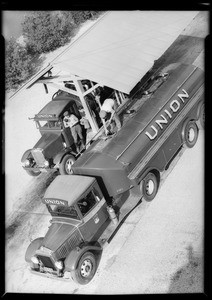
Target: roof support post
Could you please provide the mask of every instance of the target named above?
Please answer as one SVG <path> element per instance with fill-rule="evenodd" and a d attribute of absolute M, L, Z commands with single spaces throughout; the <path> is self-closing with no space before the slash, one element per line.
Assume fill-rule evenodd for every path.
<path fill-rule="evenodd" d="M 90 108 L 87 104 L 87 103 L 84 98 L 84 91 L 83 86 L 80 80 L 73 76 L 73 80 L 77 91 L 77 93 L 81 101 L 83 108 L 84 108 L 86 117 L 87 117 L 90 124 L 93 132 L 96 133 L 97 133 L 99 129 L 95 119 L 93 115 L 91 113 Z"/>
<path fill-rule="evenodd" d="M 119 107 L 121 103 L 120 102 L 119 95 L 117 90 L 115 90 L 115 95 L 118 105 Z"/>

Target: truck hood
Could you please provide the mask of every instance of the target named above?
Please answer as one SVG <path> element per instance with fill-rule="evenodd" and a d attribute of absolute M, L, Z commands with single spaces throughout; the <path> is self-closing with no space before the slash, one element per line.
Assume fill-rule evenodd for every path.
<path fill-rule="evenodd" d="M 49 228 L 42 242 L 42 246 L 43 246 L 53 251 L 54 252 L 72 235 L 74 231 L 78 230 L 77 227 L 77 225 L 69 223 L 64 223 L 66 224 L 59 222 L 54 222 Z"/>
<path fill-rule="evenodd" d="M 46 158 L 51 158 L 61 150 L 63 149 L 63 142 L 62 138 L 61 133 L 55 133 L 49 132 L 51 133 L 44 133 L 39 140 L 35 145 L 33 148 L 38 148 L 43 149 L 43 153 Z M 33 149 L 32 150 L 33 152 Z"/>

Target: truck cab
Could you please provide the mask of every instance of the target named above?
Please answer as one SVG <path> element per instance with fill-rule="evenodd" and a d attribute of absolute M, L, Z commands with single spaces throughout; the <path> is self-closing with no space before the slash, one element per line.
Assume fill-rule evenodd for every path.
<path fill-rule="evenodd" d="M 38 130 L 40 131 L 41 137 L 37 142 L 32 149 L 28 149 L 23 155 L 21 161 L 24 169 L 30 176 L 38 176 L 42 172 L 46 172 L 54 168 L 59 169 L 61 174 L 68 174 L 72 173 L 71 167 L 76 159 L 76 150 L 70 128 L 65 128 L 63 122 L 63 112 L 68 111 L 76 116 L 80 121 L 81 115 L 79 111 L 79 106 L 76 101 L 69 96 L 64 99 L 64 95 L 56 95 L 53 100 L 46 104 L 32 119 L 35 123 Z"/>
<path fill-rule="evenodd" d="M 53 184 L 49 186 L 42 201 L 46 205 L 48 210 L 52 217 L 50 226 L 45 236 L 32 241 L 26 252 L 25 259 L 30 265 L 31 270 L 35 273 L 41 273 L 50 276 L 68 278 L 72 276 L 74 280 L 83 284 L 87 283 L 93 277 L 95 270 L 97 252 L 101 252 L 101 248 L 97 242 L 105 227 L 110 221 L 106 202 L 95 178 L 86 176 L 74 175 L 67 176 L 62 175 L 56 177 Z M 86 257 L 79 267 L 79 262 L 82 256 Z"/>

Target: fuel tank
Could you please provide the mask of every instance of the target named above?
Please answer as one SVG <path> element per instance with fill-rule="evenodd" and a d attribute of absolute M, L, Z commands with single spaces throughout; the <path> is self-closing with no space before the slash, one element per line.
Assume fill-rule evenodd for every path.
<path fill-rule="evenodd" d="M 186 107 L 191 107 L 194 95 L 203 84 L 204 80 L 203 71 L 195 66 L 182 64 L 176 66 L 168 71 L 169 75 L 167 81 L 163 83 L 153 95 L 148 99 L 144 103 L 132 118 L 128 120 L 126 124 L 121 129 L 112 139 L 106 141 L 100 140 L 95 141 L 75 163 L 73 169 L 74 174 L 95 176 L 100 184 L 104 185 L 109 196 L 114 196 L 129 189 L 132 183 L 128 177 L 129 174 L 149 151 L 156 145 L 161 136 L 177 118 L 180 118 Z"/>

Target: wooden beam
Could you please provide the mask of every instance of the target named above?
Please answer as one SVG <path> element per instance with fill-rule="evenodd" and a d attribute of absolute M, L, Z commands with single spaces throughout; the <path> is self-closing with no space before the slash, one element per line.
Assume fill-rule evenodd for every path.
<path fill-rule="evenodd" d="M 64 87 L 65 86 L 52 82 L 47 83 L 59 89 L 74 95 L 77 96 L 78 96 L 78 92 L 72 89 Z"/>
<path fill-rule="evenodd" d="M 86 118 L 87 118 L 91 126 L 93 132 L 96 133 L 97 133 L 99 129 L 95 119 L 91 113 L 90 108 L 84 98 L 84 89 L 82 84 L 80 80 L 79 81 L 77 77 L 74 79 L 74 83 L 77 90 L 78 96 L 80 99 L 83 107 L 85 111 Z"/>
<path fill-rule="evenodd" d="M 58 80 L 59 77 L 57 76 L 53 76 L 55 77 L 52 77 L 40 79 L 35 83 L 38 84 L 40 83 L 45 84 L 49 84 L 54 86 L 60 89 L 73 94 L 76 95 L 78 95 L 76 91 L 71 89 L 72 88 L 67 88 L 61 85 L 59 85 Z M 100 86 L 99 84 L 95 84 L 95 85 L 88 89 L 85 92 L 83 88 L 83 96 L 85 96 L 90 93 L 98 87 Z M 74 85 L 73 78 L 70 80 L 70 78 L 69 76 L 69 81 L 71 81 L 73 82 Z M 68 78 L 66 77 L 65 77 L 66 79 Z M 63 82 L 62 79 L 61 82 Z M 71 91 L 71 92 L 69 91 L 70 89 Z"/>
<path fill-rule="evenodd" d="M 115 90 L 115 95 L 118 105 L 119 107 L 121 103 L 119 97 L 118 92 L 119 91 Z"/>
<path fill-rule="evenodd" d="M 84 92 L 83 91 L 83 96 L 84 96 L 90 93 L 98 87 L 101 85 L 97 84 L 91 87 L 91 88 Z"/>
<path fill-rule="evenodd" d="M 14 94 L 11 94 L 13 95 L 8 98 L 11 99 L 16 96 L 23 90 L 27 88 L 29 88 L 34 84 L 35 84 L 36 81 L 50 70 L 54 67 L 50 64 L 48 64 L 45 68 L 38 72 L 30 79 L 25 83 L 18 89 L 17 90 Z"/>

